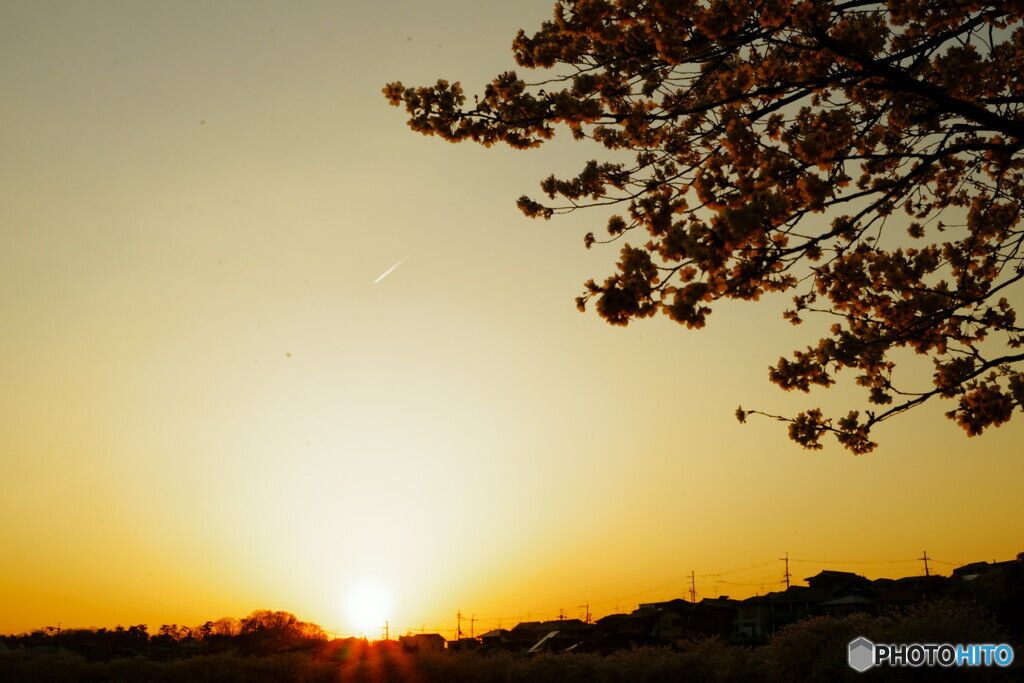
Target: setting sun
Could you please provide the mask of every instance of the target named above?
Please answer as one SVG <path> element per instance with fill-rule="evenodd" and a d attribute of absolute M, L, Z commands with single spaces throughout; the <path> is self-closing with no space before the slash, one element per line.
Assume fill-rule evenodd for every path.
<path fill-rule="evenodd" d="M 352 584 L 349 588 L 346 596 L 345 607 L 346 622 L 350 631 L 372 637 L 383 628 L 391 609 L 391 594 L 385 585 L 376 579 L 364 579 Z"/>

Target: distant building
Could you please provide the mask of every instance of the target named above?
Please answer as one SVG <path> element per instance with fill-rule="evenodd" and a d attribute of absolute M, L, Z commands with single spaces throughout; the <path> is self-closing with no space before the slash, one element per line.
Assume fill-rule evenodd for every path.
<path fill-rule="evenodd" d="M 638 610 L 630 614 L 612 614 L 597 620 L 595 627 L 600 635 L 597 651 L 605 652 L 652 644 L 658 642 L 654 635 L 655 625 L 660 617 L 656 612 L 642 612 Z"/>
<path fill-rule="evenodd" d="M 632 613 L 608 615 L 591 624 L 575 619 L 540 622 L 522 622 L 510 630 L 496 629 L 478 638 L 485 648 L 527 652 L 608 652 L 649 644 L 668 643 L 692 637 L 720 637 L 735 643 L 760 644 L 778 630 L 812 616 L 825 615 L 839 618 L 860 612 L 873 614 L 935 598 L 972 599 L 987 607 L 1014 633 L 1024 636 L 1024 552 L 1006 562 L 976 562 L 957 568 L 950 578 L 935 575 L 871 580 L 852 572 L 825 570 L 805 579 L 807 586 L 796 586 L 739 601 L 725 596 L 694 603 L 681 599 L 640 604 Z"/>
<path fill-rule="evenodd" d="M 487 632 L 478 636 L 478 637 L 483 645 L 496 645 L 506 643 L 510 641 L 509 637 L 510 631 L 507 629 L 499 628 Z"/>
<path fill-rule="evenodd" d="M 792 586 L 784 591 L 770 593 L 742 601 L 737 608 L 737 627 L 736 634 L 741 640 L 758 642 L 783 627 L 816 614 L 818 605 L 829 597 L 823 590 L 801 586 Z"/>
<path fill-rule="evenodd" d="M 474 651 L 481 647 L 480 641 L 476 638 L 463 637 L 452 641 L 447 641 L 446 646 L 449 651 Z"/>
<path fill-rule="evenodd" d="M 689 611 L 687 623 L 689 634 L 704 637 L 718 636 L 724 639 L 730 639 L 736 635 L 736 617 L 740 601 L 730 599 L 727 595 L 712 599 L 703 599 Z"/>
<path fill-rule="evenodd" d="M 425 651 L 433 651 L 437 652 L 445 650 L 446 644 L 446 640 L 442 635 L 435 633 L 421 633 L 415 634 L 399 636 L 399 644 L 406 652 Z"/>
<path fill-rule="evenodd" d="M 824 595 L 818 606 L 818 614 L 840 617 L 857 612 L 873 612 L 878 601 L 879 591 L 872 581 L 855 573 L 826 570 L 805 580 L 810 588 Z"/>
<path fill-rule="evenodd" d="M 681 599 L 677 599 L 668 602 L 655 604 L 653 608 L 657 614 L 652 635 L 659 640 L 669 642 L 685 637 L 690 631 L 690 613 L 694 608 L 694 604 Z"/>
<path fill-rule="evenodd" d="M 872 582 L 878 596 L 878 605 L 881 610 L 913 604 L 925 599 L 936 598 L 943 594 L 948 584 L 948 578 L 941 576 L 933 575 L 929 576 L 915 576 L 896 579 L 880 578 Z"/>
<path fill-rule="evenodd" d="M 983 575 L 993 571 L 1005 571 L 1024 563 L 1024 553 L 1020 553 L 1015 560 L 988 563 L 983 561 L 968 564 L 954 569 L 952 573 L 952 578 L 958 580 L 966 582 L 972 581 Z"/>
<path fill-rule="evenodd" d="M 868 579 L 855 573 L 827 570 L 823 570 L 816 575 L 805 579 L 808 586 L 826 596 L 833 598 L 851 594 L 855 594 L 859 591 L 871 590 L 872 582 Z"/>

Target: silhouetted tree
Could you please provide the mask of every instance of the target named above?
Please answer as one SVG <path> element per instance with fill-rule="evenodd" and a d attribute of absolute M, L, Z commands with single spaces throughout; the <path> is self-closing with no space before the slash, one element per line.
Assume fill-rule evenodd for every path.
<path fill-rule="evenodd" d="M 213 621 L 207 621 L 193 630 L 193 636 L 199 640 L 203 640 L 213 634 Z"/>
<path fill-rule="evenodd" d="M 383 89 L 391 105 L 405 105 L 413 130 L 451 140 L 531 148 L 551 138 L 562 123 L 577 140 L 590 140 L 610 151 L 610 161 L 590 161 L 574 178 L 543 180 L 544 201 L 522 197 L 518 206 L 529 216 L 546 218 L 586 207 L 622 207 L 606 221 L 607 242 L 629 237 L 610 278 L 586 283 L 579 309 L 593 300 L 600 315 L 616 326 L 661 312 L 689 328 L 701 328 L 720 299 L 756 300 L 766 292 L 794 292 L 793 305 L 784 315 L 794 325 L 813 312 L 835 321 L 828 335 L 770 369 L 770 379 L 785 390 L 829 387 L 840 369 L 851 368 L 874 408 L 833 420 L 816 408 L 788 418 L 790 437 L 807 448 L 820 448 L 821 435 L 831 432 L 854 454 L 871 451 L 871 427 L 937 396 L 956 402 L 947 415 L 972 435 L 1007 421 L 1024 400 L 1022 333 L 1009 297 L 1024 277 L 1021 218 L 1024 129 L 1024 34 L 1020 2 L 949 0 L 559 0 L 554 17 L 532 36 L 520 31 L 513 44 L 515 59 L 522 67 L 553 69 L 543 82 L 530 85 L 512 71 L 498 76 L 470 104 L 458 82 L 409 89 L 396 81 Z M 893 352 L 908 348 L 935 363 L 931 380 L 915 387 L 897 379 Z M 737 410 L 739 420 L 766 412 Z M 585 246 L 602 241 L 590 233 Z"/>
<path fill-rule="evenodd" d="M 127 644 L 134 645 L 145 645 L 149 639 L 148 627 L 144 624 L 138 624 L 129 627 L 124 633 L 125 641 Z"/>
<path fill-rule="evenodd" d="M 231 637 L 239 634 L 241 629 L 241 625 L 238 619 L 231 617 L 223 617 L 210 623 L 210 634 L 214 636 L 222 636 Z"/>
<path fill-rule="evenodd" d="M 320 626 L 300 621 L 294 614 L 281 611 L 257 610 L 242 619 L 238 639 L 246 651 L 263 653 L 287 649 L 296 649 L 317 641 L 326 640 L 326 635 Z"/>

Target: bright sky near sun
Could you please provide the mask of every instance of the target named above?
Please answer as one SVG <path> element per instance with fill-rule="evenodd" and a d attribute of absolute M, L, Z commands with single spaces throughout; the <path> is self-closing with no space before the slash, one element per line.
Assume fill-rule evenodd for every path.
<path fill-rule="evenodd" d="M 687 594 L 692 570 L 699 598 L 778 590 L 786 552 L 797 581 L 826 568 L 895 577 L 921 573 L 924 549 L 941 572 L 963 562 L 1011 558 L 1024 549 L 1019 489 L 1024 418 L 972 440 L 931 405 L 878 430 L 879 451 L 857 458 L 831 444 L 816 454 L 787 441 L 784 426 L 765 420 L 736 423 L 736 405 L 785 413 L 861 397 L 838 389 L 809 397 L 784 394 L 767 383 L 767 366 L 816 339 L 811 328 L 792 328 L 778 316 L 786 300 L 722 307 L 699 333 L 659 319 L 616 330 L 573 306 L 585 280 L 609 274 L 616 248 L 583 249 L 582 235 L 603 225 L 598 213 L 531 222 L 514 207 L 548 173 L 569 174 L 596 151 L 562 140 L 530 153 L 452 144 L 414 134 L 379 92 L 385 83 L 460 80 L 470 93 L 514 64 L 509 46 L 518 28 L 532 30 L 551 15 L 552 0 L 317 2 L 0 2 L 0 469 L 0 634 L 52 625 L 192 624 L 260 609 L 286 610 L 336 633 L 364 632 L 386 619 L 391 631 L 454 629 L 457 610 L 486 627 L 590 610 L 597 616 Z"/>

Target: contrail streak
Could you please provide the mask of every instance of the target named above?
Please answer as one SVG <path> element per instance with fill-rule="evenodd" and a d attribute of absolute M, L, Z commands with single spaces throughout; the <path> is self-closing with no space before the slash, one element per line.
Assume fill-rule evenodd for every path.
<path fill-rule="evenodd" d="M 401 259 L 389 268 L 383 273 L 373 281 L 373 285 L 378 283 L 390 274 L 396 269 L 405 261 L 410 257 L 406 256 Z"/>

